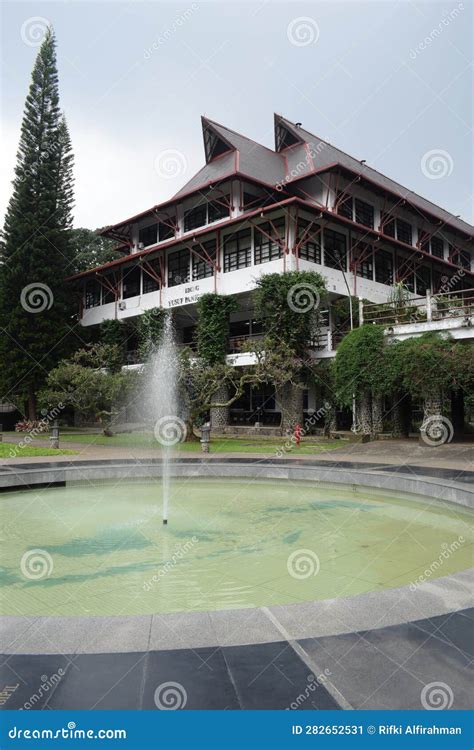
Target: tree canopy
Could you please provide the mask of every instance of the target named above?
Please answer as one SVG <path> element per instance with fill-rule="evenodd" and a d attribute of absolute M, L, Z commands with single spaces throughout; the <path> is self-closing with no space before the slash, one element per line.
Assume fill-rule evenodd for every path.
<path fill-rule="evenodd" d="M 66 121 L 60 110 L 54 33 L 48 29 L 37 56 L 25 105 L 11 198 L 7 210 L 0 250 L 1 261 L 0 272 L 0 361 L 9 363 L 0 372 L 2 398 L 19 401 L 28 400 L 29 418 L 36 417 L 36 392 L 45 381 L 48 372 L 75 342 L 71 332 L 72 311 L 70 305 L 71 295 L 64 280 L 71 268 L 70 234 L 72 223 L 73 185 L 73 156 Z"/>

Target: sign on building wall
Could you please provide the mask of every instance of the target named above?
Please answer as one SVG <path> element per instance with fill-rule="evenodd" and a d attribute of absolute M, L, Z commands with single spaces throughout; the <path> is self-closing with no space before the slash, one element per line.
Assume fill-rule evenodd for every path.
<path fill-rule="evenodd" d="M 201 294 L 199 285 L 198 284 L 185 287 L 184 291 L 184 295 L 179 296 L 174 298 L 168 299 L 167 303 L 168 307 L 172 307 L 184 305 L 189 304 L 196 302 Z"/>

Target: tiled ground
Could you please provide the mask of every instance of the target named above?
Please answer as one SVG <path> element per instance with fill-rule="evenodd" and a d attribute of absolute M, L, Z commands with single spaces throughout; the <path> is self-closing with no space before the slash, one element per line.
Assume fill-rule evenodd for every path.
<path fill-rule="evenodd" d="M 156 709 L 162 700 L 178 700 L 185 709 L 336 709 L 340 707 L 334 696 L 343 696 L 341 704 L 360 709 L 422 709 L 421 692 L 427 684 L 441 683 L 453 709 L 467 709 L 472 701 L 473 610 L 464 611 L 409 623 L 354 633 L 305 639 L 293 644 L 283 641 L 243 646 L 222 646 L 174 650 L 156 650 L 126 653 L 31 656 L 27 655 L 3 656 L 0 668 L 0 694 L 9 695 L 1 707 L 5 709 L 19 709 L 25 706 L 37 709 Z"/>

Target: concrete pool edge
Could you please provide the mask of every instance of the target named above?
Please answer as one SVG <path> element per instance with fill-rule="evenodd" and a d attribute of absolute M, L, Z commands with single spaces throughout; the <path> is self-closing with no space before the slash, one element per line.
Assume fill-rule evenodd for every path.
<path fill-rule="evenodd" d="M 339 599 L 330 599 L 278 606 L 155 615 L 46 617 L 42 616 L 1 616 L 0 621 L 1 651 L 6 654 L 49 654 L 59 650 L 63 653 L 119 653 L 153 649 L 165 650 L 223 645 L 238 645 L 278 642 L 283 636 L 297 639 L 354 632 L 414 621 L 458 611 L 470 605 L 471 569 L 426 582 L 412 591 L 409 585 L 394 589 L 385 589 Z M 282 460 L 222 459 L 210 461 L 186 458 L 174 460 L 172 466 L 175 476 L 210 478 L 246 478 L 315 481 L 338 485 L 366 487 L 376 490 L 403 492 L 428 501 L 432 498 L 465 507 L 474 507 L 474 492 L 468 488 L 474 472 L 441 469 L 433 470 L 410 465 L 394 468 L 383 464 L 334 466 L 315 460 L 288 461 Z M 0 468 L 0 489 L 7 491 L 83 481 L 151 479 L 160 476 L 161 460 L 126 461 L 114 459 L 65 463 L 3 464 Z"/>
<path fill-rule="evenodd" d="M 207 459 L 173 459 L 171 467 L 174 477 L 224 478 L 249 478 L 312 481 L 401 492 L 418 496 L 423 499 L 432 498 L 474 509 L 474 490 L 469 490 L 469 483 L 474 481 L 474 472 L 440 469 L 436 470 L 410 465 L 395 468 L 384 464 L 365 465 L 344 463 L 338 466 L 315 460 L 287 461 L 283 460 L 221 459 L 205 460 Z M 161 476 L 161 460 L 120 460 L 116 459 L 65 463 L 53 463 L 3 464 L 0 468 L 0 490 L 4 491 L 54 485 L 77 481 L 136 479 L 149 479 Z"/>
<path fill-rule="evenodd" d="M 310 638 L 338 635 L 384 628 L 448 614 L 468 608 L 472 602 L 471 595 L 474 567 L 451 575 L 424 582 L 414 590 L 409 586 L 370 592 L 349 597 L 267 607 L 190 612 L 154 615 L 102 616 L 0 616 L 1 652 L 6 655 L 23 654 L 49 654 L 59 652 L 72 654 L 117 653 L 247 645 Z"/>

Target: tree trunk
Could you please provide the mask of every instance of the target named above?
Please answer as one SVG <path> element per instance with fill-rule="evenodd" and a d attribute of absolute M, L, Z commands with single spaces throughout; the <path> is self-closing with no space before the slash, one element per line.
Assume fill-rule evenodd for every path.
<path fill-rule="evenodd" d="M 28 398 L 28 419 L 32 421 L 36 420 L 37 407 L 37 403 L 36 394 L 30 387 Z"/>
<path fill-rule="evenodd" d="M 230 411 L 229 407 L 212 407 L 210 410 L 210 416 L 211 428 L 215 433 L 220 431 L 229 424 L 229 417 Z M 224 403 L 229 399 L 229 395 L 227 386 L 221 386 L 218 391 L 215 392 L 212 398 L 212 401 L 218 403 Z"/>
<path fill-rule="evenodd" d="M 375 436 L 383 432 L 383 400 L 382 396 L 372 396 L 372 427 L 371 434 Z"/>
<path fill-rule="evenodd" d="M 337 431 L 337 414 L 335 406 L 331 405 L 328 409 L 325 415 L 324 424 L 324 435 L 329 438 L 333 433 Z"/>
<path fill-rule="evenodd" d="M 437 390 L 433 390 L 431 393 L 426 395 L 423 404 L 423 421 L 420 430 L 420 441 L 429 446 L 434 446 L 441 445 L 448 441 L 449 425 L 452 431 L 452 424 L 442 416 L 442 406 L 443 408 L 442 394 Z"/>
<path fill-rule="evenodd" d="M 282 433 L 293 430 L 296 424 L 303 426 L 304 417 L 303 412 L 303 389 L 289 383 L 277 389 L 277 399 L 281 414 L 281 427 Z"/>
<path fill-rule="evenodd" d="M 403 402 L 403 395 L 397 392 L 394 397 L 394 402 L 392 406 L 392 424 L 391 435 L 395 438 L 401 438 L 406 436 Z"/>
<path fill-rule="evenodd" d="M 185 442 L 196 442 L 200 439 L 194 434 L 194 422 L 192 417 L 188 417 L 185 421 L 186 427 L 186 435 Z"/>
<path fill-rule="evenodd" d="M 426 396 L 424 400 L 423 407 L 424 411 L 423 420 L 424 424 L 428 418 L 432 416 L 438 416 L 442 414 L 442 396 L 440 392 L 436 390 Z"/>
<path fill-rule="evenodd" d="M 371 397 L 369 392 L 364 392 L 357 397 L 357 406 L 356 408 L 357 414 L 358 432 L 365 434 L 372 434 L 372 410 Z"/>

